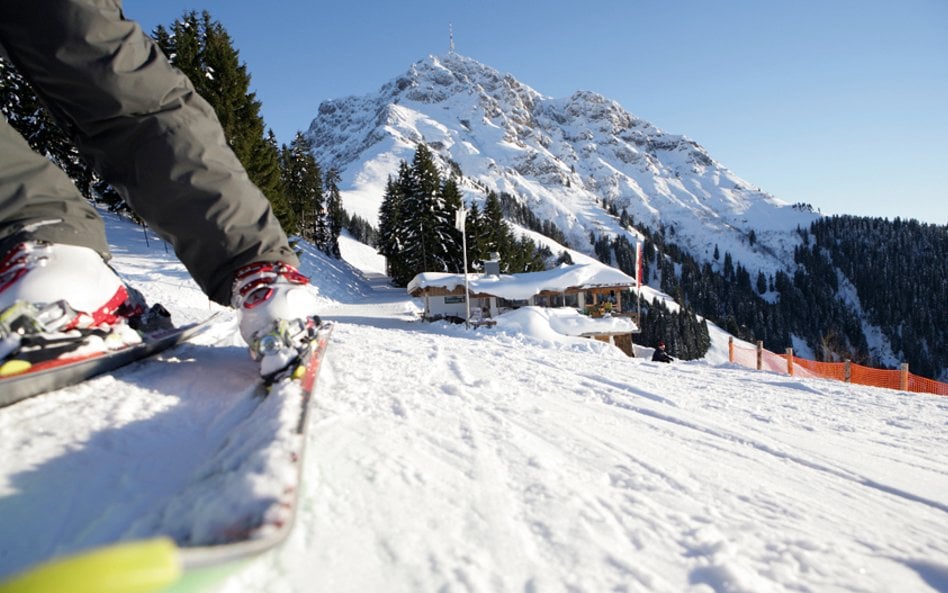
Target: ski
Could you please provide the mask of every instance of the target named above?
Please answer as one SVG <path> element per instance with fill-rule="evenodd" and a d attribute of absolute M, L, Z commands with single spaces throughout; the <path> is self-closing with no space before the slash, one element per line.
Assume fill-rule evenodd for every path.
<path fill-rule="evenodd" d="M 283 407 L 298 410 L 281 428 L 282 435 L 275 435 L 275 440 L 283 440 L 286 460 L 294 465 L 295 485 L 284 490 L 282 497 L 271 501 L 267 509 L 256 511 L 253 516 L 232 517 L 232 526 L 227 531 L 228 537 L 214 545 L 200 546 L 180 546 L 177 551 L 182 576 L 167 588 L 157 590 L 163 593 L 180 593 L 186 591 L 206 590 L 207 583 L 216 583 L 229 576 L 249 561 L 277 548 L 286 540 L 295 524 L 302 473 L 309 414 L 319 374 L 334 326 L 331 321 L 320 325 L 302 353 L 299 361 L 289 376 L 265 386 L 264 398 L 274 400 Z"/>
<path fill-rule="evenodd" d="M 148 539 L 121 542 L 42 563 L 0 582 L 0 593 L 30 593 L 73 590 L 81 583 L 81 591 L 119 593 L 188 593 L 212 591 L 228 577 L 256 558 L 279 547 L 288 537 L 295 523 L 302 473 L 309 413 L 319 374 L 333 328 L 332 322 L 321 324 L 303 350 L 299 359 L 283 377 L 261 383 L 255 414 L 281 419 L 270 437 L 272 447 L 280 452 L 281 459 L 273 461 L 281 466 L 291 464 L 294 471 L 293 484 L 283 489 L 282 494 L 268 501 L 266 508 L 245 509 L 229 516 L 214 542 L 195 545 L 160 534 Z M 204 476 L 211 487 L 219 476 L 211 472 Z M 263 471 L 254 461 L 254 472 Z"/>
<path fill-rule="evenodd" d="M 69 355 L 28 365 L 22 370 L 12 372 L 0 378 L 0 408 L 37 395 L 77 384 L 96 376 L 113 371 L 134 362 L 157 354 L 190 339 L 203 332 L 217 315 L 215 314 L 203 321 L 174 328 L 162 329 L 144 334 L 140 343 L 123 346 L 113 350 L 99 351 L 87 354 Z"/>

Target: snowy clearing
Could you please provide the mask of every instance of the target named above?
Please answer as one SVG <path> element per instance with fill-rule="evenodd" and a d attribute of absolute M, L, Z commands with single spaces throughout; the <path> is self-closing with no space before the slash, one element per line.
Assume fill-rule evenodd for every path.
<path fill-rule="evenodd" d="M 308 251 L 304 265 L 325 301 L 324 316 L 337 324 L 312 410 L 298 521 L 289 542 L 224 583 L 226 593 L 471 591 L 672 592 L 948 592 L 948 466 L 945 462 L 948 399 L 740 369 L 721 362 L 721 340 L 706 361 L 666 365 L 629 357 L 605 344 L 544 331 L 517 332 L 525 323 L 476 330 L 417 321 L 418 305 L 378 276 L 378 261 L 349 243 L 343 251 L 370 268 L 365 274 Z M 0 578 L 52 556 L 118 540 L 176 531 L 182 523 L 208 520 L 245 496 L 237 486 L 202 495 L 186 515 L 179 505 L 194 493 L 193 478 L 228 438 L 253 439 L 238 429 L 254 390 L 255 370 L 241 346 L 232 314 L 227 313 L 213 331 L 165 358 L 0 410 Z M 152 300 L 162 301 L 181 322 L 202 318 L 214 309 L 159 241 L 145 245 L 142 231 L 109 217 L 117 268 Z"/>

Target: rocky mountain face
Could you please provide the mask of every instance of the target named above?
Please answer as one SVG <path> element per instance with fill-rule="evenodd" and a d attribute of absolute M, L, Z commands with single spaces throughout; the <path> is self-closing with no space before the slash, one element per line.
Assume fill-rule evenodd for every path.
<path fill-rule="evenodd" d="M 792 207 L 753 186 L 716 161 L 700 145 L 686 136 L 669 134 L 627 112 L 621 105 L 591 91 L 578 91 L 566 98 L 551 98 L 475 60 L 455 54 L 425 58 L 369 96 L 340 98 L 322 103 L 308 131 L 320 162 L 341 171 L 345 208 L 374 223 L 387 177 L 395 173 L 399 160 L 410 160 L 417 142 L 425 142 L 436 154 L 443 170 L 463 173 L 462 185 L 470 200 L 481 200 L 488 189 L 512 194 L 542 219 L 549 219 L 565 232 L 573 249 L 591 253 L 590 233 L 612 235 L 627 232 L 606 209 L 625 210 L 635 222 L 675 233 L 676 242 L 699 258 L 710 262 L 716 245 L 752 271 L 786 269 L 792 266 L 792 249 L 800 241 L 793 231 L 799 226 L 806 227 L 818 216 L 806 208 Z"/>

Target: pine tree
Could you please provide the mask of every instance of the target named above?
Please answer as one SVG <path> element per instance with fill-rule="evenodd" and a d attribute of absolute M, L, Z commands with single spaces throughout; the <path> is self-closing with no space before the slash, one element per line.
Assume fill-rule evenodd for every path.
<path fill-rule="evenodd" d="M 398 176 L 388 181 L 380 213 L 378 249 L 387 259 L 389 274 L 397 285 L 406 285 L 415 274 L 427 271 L 461 271 L 463 260 L 460 234 L 455 227 L 455 215 L 462 202 L 459 188 L 454 177 L 442 180 L 428 148 L 420 143 L 410 166 L 404 161 L 400 164 Z M 550 250 L 539 249 L 533 241 L 526 238 L 517 240 L 504 218 L 502 199 L 495 192 L 489 192 L 484 201 L 483 211 L 473 203 L 466 218 L 466 228 L 469 267 L 473 270 L 494 251 L 500 254 L 503 272 L 541 271 L 554 256 Z"/>
<path fill-rule="evenodd" d="M 171 25 L 171 32 L 160 26 L 152 34 L 159 46 L 169 58 L 172 64 L 188 76 L 198 93 L 210 103 L 221 123 L 226 140 L 250 177 L 271 203 L 274 213 L 285 230 L 290 233 L 296 230 L 295 213 L 283 193 L 279 163 L 279 148 L 271 132 L 265 133 L 266 128 L 260 112 L 261 104 L 250 90 L 251 78 L 223 25 L 213 19 L 207 11 L 200 13 L 189 11 Z"/>
<path fill-rule="evenodd" d="M 355 214 L 347 217 L 347 221 L 345 227 L 353 238 L 367 245 L 374 247 L 378 247 L 378 231 L 366 220 Z"/>
<path fill-rule="evenodd" d="M 402 206 L 401 223 L 405 240 L 403 252 L 409 267 L 417 273 L 425 271 L 450 271 L 459 269 L 455 264 L 459 250 L 454 230 L 454 214 L 457 208 L 450 209 L 443 199 L 441 178 L 432 154 L 426 145 L 419 142 L 411 166 L 407 193 Z"/>
<path fill-rule="evenodd" d="M 443 181 L 440 190 L 440 198 L 448 215 L 448 222 L 454 221 L 457 211 L 463 207 L 462 196 L 455 176 L 451 176 Z M 461 272 L 463 268 L 462 237 L 460 232 L 454 225 L 446 227 L 445 232 L 450 241 L 445 246 L 445 257 L 448 270 Z"/>
<path fill-rule="evenodd" d="M 408 179 L 410 175 L 410 170 L 407 162 L 401 160 L 397 178 L 389 177 L 379 214 L 379 237 L 378 250 L 386 259 L 388 274 L 397 286 L 405 286 L 412 278 L 403 257 L 403 246 L 406 240 L 403 231 L 402 217 L 403 205 L 408 189 Z"/>
<path fill-rule="evenodd" d="M 309 241 L 317 245 L 327 244 L 326 226 L 321 171 L 312 154 L 312 144 L 301 132 L 297 133 L 289 147 L 283 146 L 281 153 L 281 163 L 282 181 L 288 204 L 293 210 L 297 223 L 296 232 Z"/>
<path fill-rule="evenodd" d="M 511 239 L 509 228 L 503 218 L 503 211 L 500 199 L 495 192 L 489 191 L 486 197 L 482 217 L 483 247 L 486 251 L 485 255 L 494 252 L 501 254 L 508 252 Z"/>
<path fill-rule="evenodd" d="M 326 173 L 325 178 L 326 204 L 326 222 L 328 243 L 323 247 L 323 251 L 338 259 L 342 258 L 338 240 L 345 223 L 345 213 L 342 207 L 340 191 L 338 185 L 340 178 L 337 169 L 331 168 Z"/>
<path fill-rule="evenodd" d="M 535 242 L 528 238 L 522 237 L 518 239 L 511 237 L 506 251 L 501 255 L 503 268 L 509 273 L 535 272 L 546 269 L 546 260 L 552 256 L 552 251 L 539 249 Z"/>
<path fill-rule="evenodd" d="M 477 203 L 473 203 L 469 209 L 465 226 L 467 238 L 468 258 L 468 263 L 471 269 L 467 271 L 474 271 L 474 268 L 482 261 L 486 260 L 489 256 L 488 240 L 484 218 Z"/>
<path fill-rule="evenodd" d="M 723 275 L 725 280 L 729 280 L 733 279 L 734 274 L 734 270 L 733 261 L 730 252 L 725 252 L 724 261 Z"/>
<path fill-rule="evenodd" d="M 273 131 L 269 130 L 264 141 L 255 145 L 253 149 L 252 166 L 247 168 L 248 175 L 261 190 L 270 203 L 275 216 L 286 233 L 292 234 L 298 227 L 295 213 L 286 197 L 282 182 L 282 173 L 280 165 L 278 142 Z"/>

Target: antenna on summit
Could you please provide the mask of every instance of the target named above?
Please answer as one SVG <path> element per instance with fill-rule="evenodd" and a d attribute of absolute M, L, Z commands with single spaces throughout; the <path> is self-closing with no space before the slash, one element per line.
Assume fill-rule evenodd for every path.
<path fill-rule="evenodd" d="M 453 25 L 449 22 L 449 54 L 455 54 L 455 47 L 453 33 Z"/>

